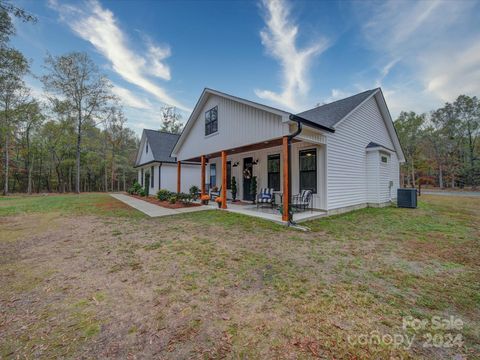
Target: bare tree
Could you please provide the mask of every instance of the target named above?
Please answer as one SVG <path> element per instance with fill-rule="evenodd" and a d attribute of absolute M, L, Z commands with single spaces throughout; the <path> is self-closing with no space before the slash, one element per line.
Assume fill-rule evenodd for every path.
<path fill-rule="evenodd" d="M 117 161 L 116 157 L 119 151 L 123 141 L 124 133 L 124 128 L 126 119 L 121 108 L 115 107 L 111 107 L 111 114 L 108 119 L 106 129 L 106 134 L 107 140 L 111 147 L 111 191 L 114 191 L 114 184 L 116 176 L 117 166 Z"/>
<path fill-rule="evenodd" d="M 55 57 L 48 55 L 45 61 L 45 67 L 49 73 L 41 78 L 46 91 L 57 97 L 51 98 L 53 104 L 60 99 L 64 101 L 69 102 L 76 120 L 77 137 L 76 144 L 76 174 L 75 189 L 78 194 L 80 190 L 81 149 L 83 125 L 87 122 L 93 125 L 100 122 L 105 113 L 106 107 L 109 101 L 113 99 L 111 91 L 111 85 L 107 78 L 101 74 L 96 66 L 86 53 L 74 52 L 64 55 Z"/>
<path fill-rule="evenodd" d="M 164 106 L 161 110 L 162 125 L 160 131 L 168 132 L 175 134 L 181 134 L 183 126 L 181 122 L 182 116 L 177 112 L 175 107 L 168 106 Z"/>
<path fill-rule="evenodd" d="M 24 56 L 16 50 L 3 47 L 0 50 L 0 115 L 1 119 L 0 128 L 3 134 L 4 140 L 4 174 L 5 180 L 3 194 L 7 195 L 9 191 L 9 162 L 10 138 L 14 127 L 19 117 L 17 113 L 22 104 L 26 102 L 29 96 L 29 90 L 25 87 L 23 76 L 27 73 L 29 68 L 28 63 Z"/>

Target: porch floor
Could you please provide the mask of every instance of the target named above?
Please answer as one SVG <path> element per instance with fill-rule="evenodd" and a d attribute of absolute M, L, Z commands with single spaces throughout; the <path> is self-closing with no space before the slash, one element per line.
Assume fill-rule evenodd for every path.
<path fill-rule="evenodd" d="M 244 204 L 237 204 L 228 202 L 226 210 L 231 212 L 245 215 L 252 216 L 276 222 L 281 224 L 285 224 L 287 222 L 282 221 L 282 217 L 278 209 L 273 209 L 268 206 L 261 206 L 257 208 L 257 205 L 251 204 L 246 205 Z M 294 213 L 293 218 L 293 222 L 301 222 L 311 220 L 318 218 L 323 217 L 327 215 L 327 211 L 313 210 L 307 210 L 302 212 Z"/>

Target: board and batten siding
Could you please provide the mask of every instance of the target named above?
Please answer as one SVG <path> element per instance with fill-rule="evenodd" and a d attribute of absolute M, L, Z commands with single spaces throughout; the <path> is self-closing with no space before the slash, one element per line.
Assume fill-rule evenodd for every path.
<path fill-rule="evenodd" d="M 180 161 L 191 159 L 199 156 L 213 153 L 224 150 L 278 138 L 282 136 L 282 120 L 281 116 L 259 109 L 222 97 L 211 94 L 195 120 L 192 119 L 193 125 L 178 152 L 177 157 Z M 205 136 L 205 112 L 216 106 L 218 106 L 218 132 Z"/>
<path fill-rule="evenodd" d="M 328 210 L 332 210 L 352 206 L 368 204 L 367 157 L 366 147 L 371 141 L 393 150 L 393 144 L 377 104 L 375 97 L 372 97 L 341 123 L 336 128 L 336 132 L 328 137 L 327 144 L 327 174 Z M 392 174 L 392 178 L 398 178 L 398 171 L 392 166 L 392 172 L 396 170 L 396 174 Z"/>
<path fill-rule="evenodd" d="M 154 184 L 152 188 L 151 182 L 148 184 L 149 188 L 149 195 L 155 196 L 159 189 L 165 189 L 173 192 L 177 191 L 177 163 L 162 163 L 161 166 L 157 162 L 152 164 L 147 165 L 138 168 L 138 182 L 141 183 L 141 170 L 143 167 L 144 173 L 144 179 L 147 172 L 151 173 L 152 165 L 154 169 Z M 201 178 L 201 169 L 199 165 L 182 164 L 181 175 L 181 192 L 188 193 L 191 186 L 195 185 L 200 188 Z M 147 184 L 143 183 L 145 187 Z"/>
<path fill-rule="evenodd" d="M 146 147 L 146 146 L 148 142 L 145 137 L 145 140 L 142 145 L 140 156 L 140 161 L 139 159 L 138 164 L 141 164 L 149 162 L 154 160 L 153 154 L 151 150 L 150 145 L 148 147 L 148 152 L 147 154 Z"/>

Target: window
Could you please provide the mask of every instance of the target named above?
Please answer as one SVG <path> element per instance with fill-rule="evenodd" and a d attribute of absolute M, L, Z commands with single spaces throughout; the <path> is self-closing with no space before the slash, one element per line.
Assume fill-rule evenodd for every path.
<path fill-rule="evenodd" d="M 218 106 L 217 106 L 205 112 L 205 134 L 206 136 L 214 133 L 218 131 Z"/>
<path fill-rule="evenodd" d="M 316 149 L 310 149 L 308 150 L 303 150 L 299 152 L 299 162 L 300 184 L 300 190 L 312 190 L 315 194 L 317 191 L 317 158 Z"/>
<path fill-rule="evenodd" d="M 141 179 L 140 181 L 141 183 L 142 188 L 144 184 L 144 170 L 142 167 L 141 172 Z"/>
<path fill-rule="evenodd" d="M 381 157 L 381 162 L 384 163 L 388 163 L 388 157 L 383 155 Z"/>
<path fill-rule="evenodd" d="M 158 169 L 158 188 L 160 191 L 161 187 L 161 167 L 162 163 L 160 163 Z"/>
<path fill-rule="evenodd" d="M 280 157 L 279 153 L 274 155 L 269 155 L 268 158 L 267 162 L 268 180 L 268 188 L 272 188 L 276 191 L 280 191 Z"/>
<path fill-rule="evenodd" d="M 210 186 L 211 188 L 215 186 L 216 186 L 216 164 L 212 163 L 211 165 L 210 163 Z"/>
<path fill-rule="evenodd" d="M 146 153 L 148 153 L 148 143 L 146 143 Z"/>
<path fill-rule="evenodd" d="M 154 168 L 155 167 L 151 166 L 151 172 L 150 170 L 151 176 L 151 186 L 153 189 L 154 185 Z"/>
<path fill-rule="evenodd" d="M 229 160 L 227 163 L 227 189 L 231 189 L 231 176 L 232 178 L 231 169 L 231 163 Z"/>

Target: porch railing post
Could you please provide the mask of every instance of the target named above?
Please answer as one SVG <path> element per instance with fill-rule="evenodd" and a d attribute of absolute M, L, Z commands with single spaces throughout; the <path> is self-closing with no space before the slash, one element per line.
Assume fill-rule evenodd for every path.
<path fill-rule="evenodd" d="M 177 161 L 177 193 L 180 193 L 181 191 L 181 161 Z"/>
<path fill-rule="evenodd" d="M 289 154 L 288 137 L 284 136 L 282 140 L 283 165 L 283 196 L 282 221 L 289 221 L 290 194 L 289 185 L 290 180 L 289 171 L 289 160 L 288 162 Z"/>
<path fill-rule="evenodd" d="M 205 157 L 203 154 L 201 157 L 201 193 L 202 197 L 206 192 L 205 185 L 206 170 L 205 165 Z"/>
<path fill-rule="evenodd" d="M 221 208 L 226 210 L 227 206 L 227 155 L 225 151 L 222 151 L 221 155 L 222 159 L 222 192 L 221 190 L 222 203 Z"/>

